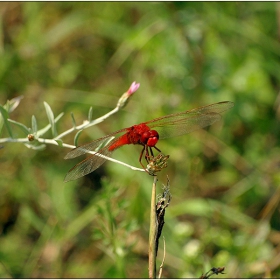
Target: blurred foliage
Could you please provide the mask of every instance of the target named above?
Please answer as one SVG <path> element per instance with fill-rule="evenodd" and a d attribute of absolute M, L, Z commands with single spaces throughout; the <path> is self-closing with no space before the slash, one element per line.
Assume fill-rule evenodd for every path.
<path fill-rule="evenodd" d="M 226 113 L 221 121 L 207 129 L 198 131 L 186 136 L 160 141 L 158 146 L 166 154 L 170 155 L 169 165 L 159 176 L 158 191 L 168 174 L 171 182 L 172 201 L 166 212 L 163 234 L 166 242 L 166 257 L 162 277 L 199 277 L 213 267 L 225 267 L 225 274 L 217 277 L 239 278 L 280 277 L 280 222 L 279 218 L 280 180 L 280 99 L 279 92 L 280 70 L 280 4 L 271 2 L 148 2 L 0 2 L 0 104 L 5 104 L 7 100 L 23 94 L 24 98 L 10 117 L 30 127 L 32 114 L 36 116 L 38 127 L 48 124 L 43 101 L 49 103 L 56 117 L 62 111 L 66 113 L 57 126 L 59 133 L 68 129 L 72 126 L 70 112 L 74 112 L 78 123 L 82 123 L 91 105 L 94 119 L 114 108 L 119 97 L 133 81 L 141 82 L 141 87 L 123 110 L 98 126 L 85 130 L 79 138 L 79 143 L 84 143 L 116 130 L 161 116 L 225 100 L 235 101 L 235 107 Z M 19 143 L 6 143 L 0 151 L 0 277 L 41 278 L 89 278 L 147 277 L 149 207 L 152 178 L 146 174 L 132 171 L 122 166 L 109 162 L 85 178 L 64 185 L 63 179 L 67 171 L 76 162 L 62 160 L 67 150 L 57 146 L 48 146 L 42 151 L 31 150 Z M 127 146 L 115 152 L 113 157 L 138 167 L 139 146 Z M 158 260 L 159 267 L 163 254 L 163 245 L 161 239 Z M 64 139 L 65 143 L 73 144 L 73 134 Z M 25 137 L 21 131 L 15 129 L 15 137 Z M 5 128 L 0 137 L 8 137 Z"/>

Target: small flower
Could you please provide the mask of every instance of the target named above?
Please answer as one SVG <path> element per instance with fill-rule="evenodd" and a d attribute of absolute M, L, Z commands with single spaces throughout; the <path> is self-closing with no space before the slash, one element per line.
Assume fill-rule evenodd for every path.
<path fill-rule="evenodd" d="M 129 96 L 130 95 L 132 94 L 140 87 L 140 83 L 136 83 L 135 80 L 131 85 L 127 92 Z"/>

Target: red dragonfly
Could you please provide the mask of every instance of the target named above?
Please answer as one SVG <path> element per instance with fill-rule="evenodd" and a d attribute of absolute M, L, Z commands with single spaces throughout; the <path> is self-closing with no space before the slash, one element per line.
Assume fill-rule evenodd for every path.
<path fill-rule="evenodd" d="M 183 135 L 212 124 L 221 119 L 221 113 L 233 107 L 235 103 L 228 101 L 224 101 L 190 110 L 161 117 L 143 123 L 119 130 L 108 135 L 78 147 L 70 151 L 65 157 L 65 159 L 75 158 L 84 154 L 94 151 L 92 155 L 82 161 L 69 170 L 64 180 L 65 182 L 77 179 L 90 173 L 102 165 L 107 160 L 97 154 L 109 157 L 113 151 L 125 145 L 131 144 L 143 146 L 139 159 L 141 166 L 146 169 L 142 163 L 142 158 L 145 151 L 145 159 L 148 160 L 153 154 L 152 148 L 160 152 L 161 152 L 156 146 L 159 139 L 163 139 Z M 117 138 L 115 136 L 121 133 L 125 133 Z M 103 143 L 103 147 L 96 151 Z"/>

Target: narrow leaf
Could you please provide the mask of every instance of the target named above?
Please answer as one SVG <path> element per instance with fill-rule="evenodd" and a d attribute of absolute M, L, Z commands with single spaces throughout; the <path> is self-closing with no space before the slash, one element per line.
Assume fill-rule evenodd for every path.
<path fill-rule="evenodd" d="M 63 141 L 60 139 L 56 139 L 55 141 L 57 142 L 60 147 L 63 147 Z"/>
<path fill-rule="evenodd" d="M 37 121 L 35 116 L 33 114 L 32 117 L 32 131 L 35 135 L 36 134 L 38 129 L 37 126 Z"/>
<path fill-rule="evenodd" d="M 27 127 L 23 124 L 13 120 L 9 119 L 8 120 L 9 122 L 19 127 L 24 133 L 26 135 L 30 133 L 30 128 Z"/>
<path fill-rule="evenodd" d="M 78 146 L 78 140 L 80 135 L 83 130 L 79 130 L 76 134 L 74 138 L 74 145 L 77 146 Z"/>
<path fill-rule="evenodd" d="M 2 115 L 3 114 L 0 114 L 0 136 L 1 134 L 4 123 L 4 121 Z"/>
<path fill-rule="evenodd" d="M 64 112 L 60 113 L 55 119 L 55 123 L 57 123 L 60 118 L 64 115 Z"/>
<path fill-rule="evenodd" d="M 34 150 L 41 150 L 45 149 L 46 145 L 44 144 L 37 145 L 33 145 L 26 143 L 24 145 L 29 148 L 30 148 Z"/>
<path fill-rule="evenodd" d="M 74 128 L 76 127 L 76 123 L 75 118 L 73 112 L 71 112 L 72 123 Z"/>
<path fill-rule="evenodd" d="M 56 128 L 55 124 L 54 115 L 51 109 L 51 108 L 47 102 L 44 102 L 44 104 L 46 111 L 49 122 L 51 126 L 53 136 L 54 138 L 57 134 Z"/>
<path fill-rule="evenodd" d="M 46 133 L 51 127 L 51 126 L 49 123 L 47 126 L 37 131 L 37 136 L 39 137 Z M 63 112 L 59 114 L 55 119 L 55 123 L 57 123 L 60 118 L 65 114 Z"/>
<path fill-rule="evenodd" d="M 88 117 L 88 121 L 91 122 L 92 120 L 92 113 L 93 109 L 92 111 L 92 105 L 89 110 Z"/>
<path fill-rule="evenodd" d="M 0 105 L 0 112 L 2 116 L 1 120 L 4 124 L 7 129 L 9 134 L 12 139 L 13 137 L 13 135 L 12 130 L 9 124 L 8 119 L 8 113 L 3 106 Z"/>
<path fill-rule="evenodd" d="M 14 98 L 10 100 L 8 100 L 8 101 L 5 106 L 4 106 L 6 110 L 10 113 L 14 111 L 18 106 L 20 102 L 23 98 L 23 96 L 19 96 Z"/>
<path fill-rule="evenodd" d="M 37 137 L 39 137 L 46 133 L 51 127 L 51 126 L 49 123 L 48 125 L 41 129 L 37 131 Z"/>

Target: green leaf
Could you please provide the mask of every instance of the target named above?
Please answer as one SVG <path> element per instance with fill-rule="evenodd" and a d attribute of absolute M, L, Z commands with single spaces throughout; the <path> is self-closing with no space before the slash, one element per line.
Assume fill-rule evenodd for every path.
<path fill-rule="evenodd" d="M 16 125 L 17 126 L 23 131 L 25 135 L 29 134 L 30 132 L 30 128 L 27 127 L 23 124 L 13 120 L 9 119 L 8 120 L 9 122 Z"/>
<path fill-rule="evenodd" d="M 89 110 L 88 117 L 88 121 L 91 122 L 92 120 L 92 113 L 93 109 L 92 111 L 92 105 Z"/>
<path fill-rule="evenodd" d="M 78 140 L 80 135 L 83 130 L 79 130 L 76 134 L 74 138 L 74 145 L 77 146 L 78 146 Z"/>
<path fill-rule="evenodd" d="M 34 150 L 41 150 L 45 149 L 46 145 L 44 144 L 37 145 L 33 145 L 25 143 L 24 145 L 29 148 L 30 148 Z"/>
<path fill-rule="evenodd" d="M 10 113 L 14 111 L 18 106 L 20 102 L 23 98 L 23 96 L 19 96 L 17 97 L 16 97 L 12 99 L 7 101 L 7 102 L 4 106 L 4 107 L 7 111 L 8 112 Z"/>
<path fill-rule="evenodd" d="M 39 137 L 46 133 L 51 127 L 51 126 L 49 123 L 47 126 L 37 131 L 37 137 Z M 63 112 L 59 114 L 55 119 L 55 123 L 57 123 L 60 118 L 65 114 Z"/>
<path fill-rule="evenodd" d="M 12 139 L 13 137 L 13 135 L 12 130 L 9 124 L 8 119 L 9 116 L 8 113 L 4 107 L 0 105 L 0 112 L 2 116 L 0 125 L 0 129 L 1 127 L 2 129 L 3 123 L 7 129 L 9 134 Z"/>
<path fill-rule="evenodd" d="M 39 137 L 46 133 L 51 127 L 51 126 L 49 123 L 47 126 L 37 131 L 37 136 Z"/>
<path fill-rule="evenodd" d="M 74 128 L 76 127 L 76 123 L 73 112 L 71 112 L 72 123 Z"/>
<path fill-rule="evenodd" d="M 37 132 L 38 128 L 37 127 L 37 123 L 36 118 L 33 114 L 32 117 L 32 131 L 35 135 Z"/>
<path fill-rule="evenodd" d="M 60 139 L 56 139 L 55 141 L 57 142 L 60 147 L 63 147 L 63 141 Z"/>
<path fill-rule="evenodd" d="M 54 138 L 57 134 L 55 123 L 53 111 L 52 111 L 50 106 L 49 106 L 47 102 L 44 102 L 44 104 L 46 111 L 49 122 L 51 126 L 53 136 Z"/>

